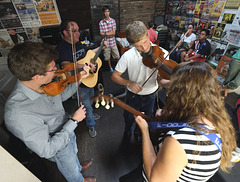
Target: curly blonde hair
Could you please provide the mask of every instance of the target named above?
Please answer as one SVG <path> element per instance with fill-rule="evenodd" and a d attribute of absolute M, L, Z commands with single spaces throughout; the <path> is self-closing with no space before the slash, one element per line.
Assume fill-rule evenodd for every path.
<path fill-rule="evenodd" d="M 178 67 L 172 76 L 169 87 L 168 92 L 167 102 L 165 106 L 162 111 L 161 119 L 165 121 L 187 122 L 192 126 L 198 129 L 197 122 L 203 118 L 207 119 L 214 125 L 216 132 L 220 134 L 222 142 L 221 163 L 220 167 L 223 171 L 228 172 L 228 168 L 233 164 L 231 162 L 232 152 L 236 147 L 235 131 L 233 127 L 228 114 L 225 109 L 223 101 L 221 99 L 220 86 L 216 78 L 216 71 L 210 67 L 207 63 L 201 62 L 192 62 Z"/>

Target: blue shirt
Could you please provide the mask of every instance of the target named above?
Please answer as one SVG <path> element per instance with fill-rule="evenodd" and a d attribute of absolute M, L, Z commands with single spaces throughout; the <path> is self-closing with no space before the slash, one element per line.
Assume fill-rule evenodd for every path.
<path fill-rule="evenodd" d="M 72 44 L 69 43 L 64 40 L 62 40 L 58 45 L 56 48 L 59 54 L 59 60 L 58 58 L 57 62 L 60 66 L 62 62 L 66 61 L 73 62 L 73 55 Z M 88 50 L 88 48 L 84 46 L 84 45 L 79 42 L 77 43 L 75 43 L 76 55 L 76 57 L 77 61 L 85 57 L 86 54 Z"/>

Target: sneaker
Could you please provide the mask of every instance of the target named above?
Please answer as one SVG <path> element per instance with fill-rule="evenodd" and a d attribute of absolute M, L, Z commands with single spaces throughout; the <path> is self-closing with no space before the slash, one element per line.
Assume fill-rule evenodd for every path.
<path fill-rule="evenodd" d="M 95 136 L 96 138 L 97 133 L 95 129 L 96 128 L 91 128 L 90 127 L 89 132 L 90 137 L 94 138 Z"/>
<path fill-rule="evenodd" d="M 96 113 L 93 113 L 93 116 L 95 120 L 96 120 L 100 119 L 100 115 Z"/>
<path fill-rule="evenodd" d="M 113 68 L 110 68 L 110 72 L 113 73 L 114 72 Z"/>

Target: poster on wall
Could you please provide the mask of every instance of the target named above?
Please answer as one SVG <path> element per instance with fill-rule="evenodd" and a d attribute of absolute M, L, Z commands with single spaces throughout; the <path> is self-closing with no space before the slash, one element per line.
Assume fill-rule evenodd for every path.
<path fill-rule="evenodd" d="M 194 14 L 195 7 L 196 5 L 196 1 L 189 1 L 191 2 L 186 2 L 187 10 L 186 9 L 186 14 L 187 16 L 192 17 Z"/>
<path fill-rule="evenodd" d="M 239 0 L 227 0 L 226 4 L 224 8 L 224 9 L 233 10 L 237 10 L 239 8 L 240 2 Z"/>
<path fill-rule="evenodd" d="M 222 20 L 222 22 L 220 23 L 225 24 L 232 24 L 232 23 L 234 19 L 236 14 L 226 13 L 224 13 Z"/>
<path fill-rule="evenodd" d="M 233 45 L 229 44 L 226 50 L 224 55 L 230 58 L 232 58 L 233 55 L 238 51 L 240 47 Z"/>
<path fill-rule="evenodd" d="M 23 27 L 22 26 L 22 25 L 15 9 L 13 4 L 12 4 L 11 0 L 3 0 L 1 1 L 0 2 L 0 20 L 4 28 Z"/>
<path fill-rule="evenodd" d="M 231 44 L 238 46 L 240 46 L 240 32 L 239 25 L 226 24 L 224 31 L 221 38 L 222 41 L 226 41 L 230 43 Z"/>
<path fill-rule="evenodd" d="M 219 62 L 221 57 L 224 53 L 224 52 L 226 49 L 228 44 L 227 42 L 213 39 L 210 41 L 211 45 L 211 46 L 214 50 L 210 56 L 209 57 L 209 61 L 211 61 L 215 63 L 217 65 Z"/>
<path fill-rule="evenodd" d="M 0 48 L 3 49 L 9 49 L 13 47 L 14 45 L 14 44 L 10 36 L 7 31 L 8 30 L 3 29 L 5 30 L 1 30 L 0 33 Z"/>
<path fill-rule="evenodd" d="M 216 69 L 218 78 L 218 80 L 220 83 L 224 83 L 223 82 L 225 79 L 227 75 L 229 67 L 229 63 L 231 59 L 231 58 L 224 56 L 222 56 Z"/>
<path fill-rule="evenodd" d="M 7 30 L 9 31 L 8 32 L 12 40 L 15 44 L 18 43 L 22 43 L 26 41 L 27 39 L 28 41 L 28 37 L 27 36 L 24 28 L 15 28 L 17 29 L 12 28 Z"/>
<path fill-rule="evenodd" d="M 210 13 L 210 19 L 215 20 L 213 21 L 218 21 L 219 18 L 224 7 L 226 0 L 215 0 L 213 6 L 213 7 Z"/>
<path fill-rule="evenodd" d="M 225 24 L 218 23 L 215 30 L 213 37 L 215 39 L 220 40 L 222 36 L 225 26 Z"/>
<path fill-rule="evenodd" d="M 40 37 L 39 27 L 28 27 L 27 29 L 26 27 L 26 31 L 29 41 L 36 42 L 42 42 L 41 35 Z"/>
<path fill-rule="evenodd" d="M 36 8 L 40 18 L 42 25 L 49 25 L 58 24 L 60 23 L 59 20 L 58 16 L 53 0 L 34 0 Z"/>
<path fill-rule="evenodd" d="M 28 1 L 24 0 L 13 0 L 13 2 L 17 10 L 19 16 L 21 20 L 22 24 L 24 27 L 37 26 L 41 26 L 41 23 L 38 15 L 34 5 L 33 1 L 29 0 Z"/>

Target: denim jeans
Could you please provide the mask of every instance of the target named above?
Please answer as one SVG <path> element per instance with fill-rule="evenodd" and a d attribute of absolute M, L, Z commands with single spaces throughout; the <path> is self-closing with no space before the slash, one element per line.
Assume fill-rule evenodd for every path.
<path fill-rule="evenodd" d="M 76 141 L 76 136 L 74 132 L 71 134 L 70 135 L 70 141 L 68 145 L 64 148 L 57 152 L 55 156 L 48 160 L 50 160 L 56 162 L 58 168 L 60 172 L 61 172 L 68 182 L 84 182 L 84 178 L 80 171 L 81 171 L 81 167 L 82 168 L 79 162 L 77 154 L 78 151 Z"/>
<path fill-rule="evenodd" d="M 227 85 L 228 88 L 233 90 L 237 88 L 240 84 L 240 60 L 235 58 L 232 58 L 229 64 L 229 68 L 227 76 L 224 82 L 224 85 Z"/>
<path fill-rule="evenodd" d="M 94 96 L 94 88 L 90 88 L 86 87 L 82 88 L 81 86 L 80 90 L 82 102 L 84 106 L 86 109 L 86 119 L 85 117 L 86 124 L 88 128 L 93 128 L 95 125 L 95 121 L 93 115 L 93 110 L 92 105 L 93 101 L 90 98 Z"/>
<path fill-rule="evenodd" d="M 138 95 L 133 93 L 129 91 L 127 91 L 126 100 L 126 104 L 141 112 L 144 112 L 147 116 L 151 117 L 152 115 L 155 103 L 155 96 L 156 96 L 155 92 L 151 94 L 147 95 Z M 125 110 L 123 115 L 125 120 L 125 134 L 129 133 L 133 124 L 135 121 L 133 114 Z"/>

